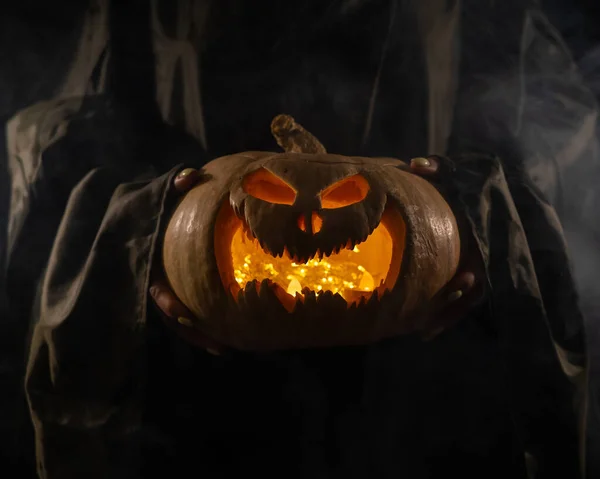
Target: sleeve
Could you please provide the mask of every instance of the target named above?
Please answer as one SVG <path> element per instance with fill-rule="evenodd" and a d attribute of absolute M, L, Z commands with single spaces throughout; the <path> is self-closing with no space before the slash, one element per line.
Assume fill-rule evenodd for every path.
<path fill-rule="evenodd" d="M 21 111 L 7 123 L 8 162 L 10 186 L 10 200 L 8 226 L 7 264 L 6 271 L 9 299 L 14 320 L 24 326 L 31 320 L 31 308 L 35 301 L 37 285 L 48 260 L 52 243 L 73 188 L 94 168 L 107 168 L 126 182 L 141 175 L 156 176 L 153 170 L 135 161 L 136 156 L 134 134 L 130 125 L 120 119 L 123 115 L 106 97 L 83 97 L 43 102 Z"/>
<path fill-rule="evenodd" d="M 10 354 L 25 378 L 25 392 L 34 428 L 38 472 L 41 478 L 135 478 L 136 433 L 141 409 L 139 396 L 145 377 L 143 357 L 148 271 L 163 213 L 164 201 L 177 168 L 161 176 L 157 174 L 150 157 L 140 154 L 150 150 L 167 169 L 175 164 L 145 139 L 146 148 L 140 148 L 140 136 L 124 114 L 102 96 L 44 102 L 20 112 L 8 125 L 8 145 L 11 192 L 7 277 L 9 286 L 10 320 L 19 329 L 10 336 L 22 348 Z M 26 375 L 20 365 L 28 357 Z M 24 340 L 32 328 L 31 342 Z"/>
<path fill-rule="evenodd" d="M 6 402 L 0 427 L 5 433 L 6 449 L 28 472 L 34 469 L 33 432 L 24 392 L 23 380 L 32 324 L 36 321 L 41 278 L 47 263 L 51 248 L 71 190 L 91 169 L 100 164 L 100 156 L 90 145 L 91 136 L 100 136 L 106 113 L 104 101 L 95 98 L 85 102 L 80 96 L 68 99 L 43 102 L 20 111 L 6 125 L 9 199 L 10 203 L 7 223 L 8 245 L 3 253 L 7 255 L 1 283 L 6 303 L 5 313 L 0 316 L 0 361 L 3 365 L 0 375 L 2 395 Z"/>
<path fill-rule="evenodd" d="M 145 369 L 144 338 L 149 270 L 161 223 L 164 200 L 176 170 L 156 179 L 125 183 L 105 169 L 91 170 L 74 189 L 69 199 L 54 242 L 42 284 L 39 318 L 34 330 L 26 378 L 26 392 L 35 429 L 38 470 L 41 478 L 107 478 L 134 477 L 138 430 L 140 426 Z"/>
<path fill-rule="evenodd" d="M 467 215 L 486 266 L 491 305 L 489 320 L 501 348 L 515 425 L 531 464 L 535 463 L 536 477 L 583 477 L 586 432 L 585 426 L 588 391 L 588 371 L 584 324 L 563 232 L 554 210 L 538 191 L 524 172 L 514 169 L 505 171 L 499 159 L 481 154 L 459 155 L 445 173 L 452 178 L 453 190 Z"/>

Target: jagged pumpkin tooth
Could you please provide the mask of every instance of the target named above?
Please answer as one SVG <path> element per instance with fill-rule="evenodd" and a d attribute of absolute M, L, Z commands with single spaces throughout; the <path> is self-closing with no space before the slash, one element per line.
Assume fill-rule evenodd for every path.
<path fill-rule="evenodd" d="M 295 297 L 289 294 L 278 284 L 274 282 L 272 289 L 275 294 L 277 298 L 284 307 L 289 314 L 295 309 L 297 301 Z"/>

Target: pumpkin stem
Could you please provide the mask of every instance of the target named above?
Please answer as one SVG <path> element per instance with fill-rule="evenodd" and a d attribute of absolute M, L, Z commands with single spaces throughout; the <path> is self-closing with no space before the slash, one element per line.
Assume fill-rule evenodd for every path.
<path fill-rule="evenodd" d="M 285 152 L 292 153 L 298 153 L 321 154 L 326 153 L 326 149 L 315 136 L 306 130 L 289 115 L 281 114 L 274 118 L 271 124 L 271 131 L 278 144 Z"/>

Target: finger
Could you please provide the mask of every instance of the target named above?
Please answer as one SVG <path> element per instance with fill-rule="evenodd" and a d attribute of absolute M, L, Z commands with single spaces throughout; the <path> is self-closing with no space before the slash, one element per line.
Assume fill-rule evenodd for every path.
<path fill-rule="evenodd" d="M 200 173 L 197 169 L 191 168 L 186 168 L 177 175 L 174 180 L 174 186 L 177 191 L 181 193 L 185 193 L 195 185 L 199 181 L 200 177 Z"/>
<path fill-rule="evenodd" d="M 187 342 L 197 347 L 204 349 L 211 355 L 218 356 L 223 353 L 223 349 L 220 345 L 203 334 L 198 330 L 190 319 L 181 317 L 177 319 L 177 323 L 171 322 L 171 327 L 176 331 L 179 336 Z"/>
<path fill-rule="evenodd" d="M 474 288 L 476 281 L 476 275 L 471 271 L 461 271 L 454 276 L 447 285 L 442 288 L 434 297 L 431 302 L 431 316 L 434 316 L 445 309 L 448 305 L 460 300 L 469 293 Z"/>
<path fill-rule="evenodd" d="M 414 173 L 420 175 L 427 176 L 431 176 L 436 174 L 438 170 L 439 165 L 437 161 L 432 158 L 419 157 L 411 159 L 410 164 L 410 170 Z"/>
<path fill-rule="evenodd" d="M 192 313 L 182 304 L 164 281 L 159 280 L 154 282 L 149 291 L 157 306 L 165 315 L 165 323 L 183 339 L 193 345 L 207 350 L 210 354 L 219 355 L 223 352 L 223 348 L 217 343 L 206 336 L 196 329 Z"/>
<path fill-rule="evenodd" d="M 431 340 L 445 330 L 453 326 L 467 314 L 475 298 L 476 287 L 477 283 L 476 276 L 472 271 L 464 271 L 457 274 L 437 296 L 433 301 L 433 305 L 429 320 L 423 329 L 423 336 L 425 340 Z"/>
<path fill-rule="evenodd" d="M 159 309 L 168 317 L 174 319 L 181 317 L 191 318 L 193 315 L 178 299 L 167 284 L 163 281 L 158 280 L 153 283 L 149 291 Z"/>
<path fill-rule="evenodd" d="M 441 298 L 443 300 L 447 303 L 451 303 L 459 299 L 470 292 L 474 288 L 476 281 L 476 276 L 474 272 L 470 271 L 463 271 L 458 273 L 457 273 L 444 289 L 445 297 Z"/>
<path fill-rule="evenodd" d="M 465 320 L 465 318 L 471 310 L 475 299 L 473 294 L 472 294 L 462 296 L 461 301 L 457 301 L 449 306 L 432 321 L 427 327 L 422 330 L 422 339 L 425 341 L 429 341 L 434 339 L 445 331 L 453 328 L 460 322 Z"/>

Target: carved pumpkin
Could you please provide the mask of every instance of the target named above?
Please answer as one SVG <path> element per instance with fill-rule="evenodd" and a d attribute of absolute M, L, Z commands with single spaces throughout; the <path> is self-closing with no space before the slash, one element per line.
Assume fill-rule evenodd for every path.
<path fill-rule="evenodd" d="M 455 274 L 459 259 L 460 243 L 456 221 L 449 206 L 435 188 L 426 181 L 408 172 L 406 164 L 399 160 L 386 158 L 348 157 L 326 153 L 320 144 L 289 117 L 279 116 L 271 127 L 285 153 L 247 152 L 215 159 L 203 168 L 205 180 L 184 196 L 175 210 L 166 230 L 163 251 L 165 273 L 175 293 L 197 317 L 197 327 L 215 340 L 234 348 L 253 351 L 366 344 L 391 336 L 413 331 L 419 319 L 419 312 Z"/>

